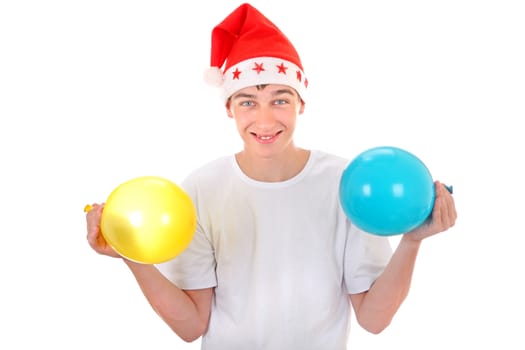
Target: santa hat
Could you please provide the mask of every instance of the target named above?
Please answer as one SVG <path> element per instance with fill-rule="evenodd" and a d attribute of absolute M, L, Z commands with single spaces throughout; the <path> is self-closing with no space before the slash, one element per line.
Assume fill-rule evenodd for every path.
<path fill-rule="evenodd" d="M 238 7 L 212 30 L 211 53 L 211 67 L 206 71 L 205 80 L 211 85 L 221 87 L 222 97 L 226 100 L 235 92 L 246 87 L 262 84 L 280 84 L 289 86 L 295 89 L 304 101 L 308 83 L 298 54 L 289 39 L 282 33 L 280 29 L 255 8 L 246 2 Z"/>

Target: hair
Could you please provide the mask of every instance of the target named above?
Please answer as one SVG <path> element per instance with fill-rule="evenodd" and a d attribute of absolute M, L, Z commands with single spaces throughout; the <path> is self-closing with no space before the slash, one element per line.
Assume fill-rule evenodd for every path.
<path fill-rule="evenodd" d="M 255 86 L 258 91 L 262 90 L 268 86 L 270 84 L 257 84 L 259 85 L 255 85 Z M 226 105 L 228 106 L 230 104 L 231 100 L 231 95 L 226 101 Z"/>
<path fill-rule="evenodd" d="M 271 84 L 257 84 L 259 85 L 255 85 L 255 86 L 258 91 L 262 90 Z M 302 98 L 296 90 L 292 88 L 295 92 L 301 101 L 301 102 L 305 103 L 304 102 L 302 99 Z M 231 101 L 231 95 L 226 101 L 226 105 L 230 105 L 229 104 Z"/>

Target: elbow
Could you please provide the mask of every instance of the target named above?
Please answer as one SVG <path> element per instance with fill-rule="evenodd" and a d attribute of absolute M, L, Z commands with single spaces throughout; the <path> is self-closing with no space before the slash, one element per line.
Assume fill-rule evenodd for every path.
<path fill-rule="evenodd" d="M 367 331 L 375 335 L 377 335 L 384 331 L 388 326 L 390 324 L 385 324 L 381 325 L 375 325 L 367 327 L 362 327 Z"/>
<path fill-rule="evenodd" d="M 392 319 L 390 318 L 379 318 L 359 319 L 358 317 L 357 321 L 360 326 L 365 330 L 370 333 L 377 335 L 384 331 L 390 324 Z"/>
<path fill-rule="evenodd" d="M 200 335 L 196 335 L 182 334 L 178 334 L 180 338 L 181 339 L 185 342 L 187 343 L 191 343 L 195 341 L 200 338 Z"/>
<path fill-rule="evenodd" d="M 171 315 L 162 312 L 162 308 L 152 304 L 153 309 L 157 314 L 169 327 L 180 339 L 187 343 L 191 343 L 198 339 L 207 331 L 208 325 L 208 320 L 203 320 L 198 318 L 190 319 L 179 319 L 175 318 Z"/>
<path fill-rule="evenodd" d="M 199 324 L 192 327 L 186 328 L 186 327 L 182 329 L 180 328 L 176 329 L 172 328 L 175 333 L 185 342 L 187 343 L 191 343 L 199 339 L 207 330 L 207 323 L 205 322 L 199 322 Z"/>
<path fill-rule="evenodd" d="M 195 341 L 201 337 L 203 333 L 195 332 L 175 332 L 179 337 L 181 339 L 185 342 L 187 343 L 191 343 Z"/>

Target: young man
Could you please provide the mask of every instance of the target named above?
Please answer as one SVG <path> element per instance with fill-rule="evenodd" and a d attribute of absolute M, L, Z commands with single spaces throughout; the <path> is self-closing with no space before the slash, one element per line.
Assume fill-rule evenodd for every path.
<path fill-rule="evenodd" d="M 293 138 L 297 117 L 304 111 L 308 84 L 299 56 L 290 42 L 276 26 L 249 4 L 242 4 L 212 31 L 211 71 L 207 78 L 221 87 L 228 116 L 234 119 L 244 146 L 238 153 L 215 160 L 194 171 L 182 184 L 196 205 L 198 224 L 193 241 L 184 252 L 172 260 L 157 266 L 136 263 L 123 258 L 150 304 L 162 319 L 184 340 L 191 341 L 202 338 L 202 349 L 266 349 L 346 349 L 351 308 L 355 313 L 359 324 L 370 332 L 379 333 L 389 324 L 408 293 L 418 250 L 423 239 L 452 227 L 457 219 L 453 197 L 439 182 L 435 182 L 436 198 L 431 221 L 404 235 L 393 253 L 387 238 L 365 233 L 352 225 L 341 209 L 338 194 L 339 180 L 348 160 L 326 153 L 297 146 Z M 87 215 L 88 242 L 96 252 L 113 257 L 120 257 L 104 240 L 99 229 L 103 205 L 96 205 Z"/>

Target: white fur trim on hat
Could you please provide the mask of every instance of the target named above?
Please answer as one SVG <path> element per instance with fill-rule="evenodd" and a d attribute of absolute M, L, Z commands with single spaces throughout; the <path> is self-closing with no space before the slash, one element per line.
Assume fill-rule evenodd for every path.
<path fill-rule="evenodd" d="M 228 99 L 233 93 L 244 88 L 264 84 L 277 84 L 290 86 L 297 91 L 303 101 L 306 99 L 306 93 L 308 82 L 302 70 L 295 64 L 289 61 L 283 59 L 272 57 L 257 57 L 246 60 L 234 65 L 224 72 L 223 79 L 222 93 L 224 100 Z"/>

